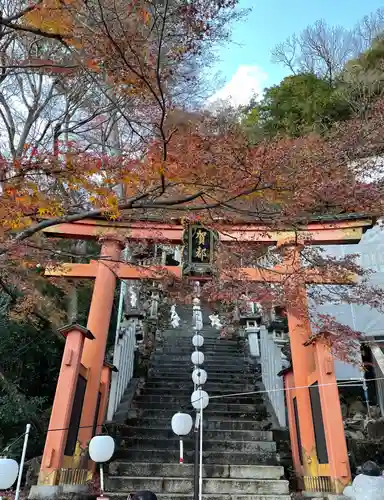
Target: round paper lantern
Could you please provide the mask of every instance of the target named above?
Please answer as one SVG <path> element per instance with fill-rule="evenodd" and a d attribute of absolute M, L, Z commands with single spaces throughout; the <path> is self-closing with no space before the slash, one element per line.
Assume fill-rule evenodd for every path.
<path fill-rule="evenodd" d="M 89 446 L 89 455 L 91 459 L 95 462 L 101 463 L 106 462 L 112 458 L 115 448 L 115 442 L 111 436 L 103 435 L 92 437 Z"/>
<path fill-rule="evenodd" d="M 192 373 L 192 380 L 194 383 L 195 384 L 199 386 L 205 384 L 207 380 L 207 373 L 204 369 L 196 368 L 195 368 Z"/>
<path fill-rule="evenodd" d="M 172 429 L 175 434 L 179 436 L 184 436 L 190 433 L 193 423 L 192 417 L 188 414 L 179 412 L 172 416 L 171 425 Z"/>
<path fill-rule="evenodd" d="M 199 389 L 195 391 L 194 391 L 191 396 L 191 402 L 193 407 L 198 410 L 202 408 L 204 409 L 208 406 L 209 402 L 209 396 L 207 392 L 203 390 Z"/>
<path fill-rule="evenodd" d="M 204 338 L 202 335 L 196 334 L 192 337 L 192 343 L 194 347 L 202 347 L 204 343 Z"/>
<path fill-rule="evenodd" d="M 12 487 L 17 478 L 19 469 L 18 463 L 15 460 L 7 458 L 0 458 L 0 490 L 6 490 Z"/>
<path fill-rule="evenodd" d="M 194 365 L 202 365 L 204 362 L 204 354 L 200 351 L 194 351 L 191 356 L 191 360 Z"/>

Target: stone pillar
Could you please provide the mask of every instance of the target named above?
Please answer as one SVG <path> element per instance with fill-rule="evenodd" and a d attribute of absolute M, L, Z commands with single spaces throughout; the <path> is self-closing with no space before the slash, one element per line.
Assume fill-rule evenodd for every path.
<path fill-rule="evenodd" d="M 335 493 L 342 493 L 344 489 L 351 481 L 351 477 L 347 446 L 346 442 L 337 380 L 335 374 L 333 357 L 329 347 L 324 339 L 318 339 L 314 341 L 314 349 L 316 361 L 318 384 L 320 396 L 322 416 L 324 425 L 330 473 Z"/>
<path fill-rule="evenodd" d="M 113 365 L 105 361 L 102 369 L 101 380 L 101 397 L 99 411 L 97 418 L 97 422 L 96 435 L 100 434 L 102 430 L 102 425 L 106 419 L 106 415 L 109 401 L 110 388 L 112 375 L 112 372 L 118 372 L 117 368 Z"/>
<path fill-rule="evenodd" d="M 164 266 L 166 265 L 167 252 L 166 251 L 163 247 L 162 249 L 161 256 L 161 265 Z"/>
<path fill-rule="evenodd" d="M 85 338 L 89 344 L 94 338 L 90 331 L 76 324 L 73 324 L 62 328 L 58 331 L 66 338 L 66 342 L 57 384 L 56 391 L 49 424 L 38 482 L 38 487 L 41 485 L 48 485 L 52 486 L 56 484 L 58 478 L 58 474 L 62 465 L 74 400 L 81 361 Z"/>
<path fill-rule="evenodd" d="M 85 342 L 82 359 L 82 363 L 88 370 L 87 388 L 85 394 L 78 439 L 80 445 L 83 449 L 87 447 L 91 438 L 95 420 L 95 415 L 108 335 L 111 314 L 113 305 L 116 282 L 116 270 L 118 269 L 123 242 L 111 236 L 103 238 L 101 252 L 94 284 L 92 299 L 88 319 L 88 328 L 93 332 L 95 339 L 92 343 L 88 341 Z"/>

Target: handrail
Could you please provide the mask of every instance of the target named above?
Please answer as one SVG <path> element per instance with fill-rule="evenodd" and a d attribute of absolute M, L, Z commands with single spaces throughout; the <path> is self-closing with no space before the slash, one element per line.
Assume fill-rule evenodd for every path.
<path fill-rule="evenodd" d="M 281 348 L 273 339 L 273 335 L 269 333 L 265 326 L 260 326 L 260 347 L 261 367 L 262 379 L 265 389 L 268 393 L 269 399 L 274 410 L 280 426 L 282 427 L 286 427 L 286 410 L 283 378 L 277 375 L 284 367 Z"/>
<path fill-rule="evenodd" d="M 125 303 L 129 310 L 131 305 L 133 308 L 142 310 L 142 306 L 139 299 L 139 292 L 128 280 L 122 280 L 119 301 L 118 319 L 113 356 L 113 364 L 118 371 L 112 373 L 107 414 L 107 420 L 112 420 L 125 392 L 127 389 L 133 377 L 135 352 L 137 341 L 136 342 L 137 335 L 142 326 L 142 320 L 136 316 L 123 320 L 124 314 L 124 303 L 129 294 L 128 306 Z M 157 318 L 160 295 L 156 290 L 152 294 L 150 307 L 146 315 L 152 319 Z M 153 265 L 156 261 L 156 257 L 147 259 L 138 262 L 139 265 Z M 125 257 L 126 259 L 128 254 L 126 250 Z M 131 303 L 134 298 L 134 304 Z"/>
<path fill-rule="evenodd" d="M 115 346 L 113 358 L 113 365 L 117 368 L 117 372 L 113 372 L 111 381 L 110 394 L 107 413 L 107 420 L 112 420 L 119 404 L 133 376 L 134 364 L 134 355 L 136 343 L 136 331 L 139 326 L 139 320 L 133 318 L 121 324 L 119 331 L 117 333 L 117 342 Z"/>

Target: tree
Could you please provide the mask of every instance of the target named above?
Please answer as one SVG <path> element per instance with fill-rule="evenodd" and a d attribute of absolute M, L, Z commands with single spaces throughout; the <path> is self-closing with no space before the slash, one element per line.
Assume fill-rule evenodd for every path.
<path fill-rule="evenodd" d="M 383 95 L 384 87 L 384 34 L 374 39 L 368 49 L 362 53 L 356 58 L 349 61 L 345 66 L 338 79 L 338 92 L 348 103 L 355 113 L 367 113 L 374 102 Z"/>
<path fill-rule="evenodd" d="M 334 84 L 337 77 L 349 60 L 357 57 L 363 52 L 369 48 L 373 41 L 384 29 L 384 22 L 383 9 L 379 8 L 374 13 L 364 17 L 351 31 L 339 26 L 329 26 L 323 19 L 309 26 L 298 35 L 294 34 L 275 47 L 272 53 L 272 58 L 275 62 L 285 65 L 293 74 L 304 73 L 314 73 L 319 77 L 328 80 L 330 87 Z"/>
<path fill-rule="evenodd" d="M 358 37 L 361 41 L 361 44 L 359 48 L 359 52 L 362 53 L 370 47 L 375 39 L 384 31 L 384 8 L 378 8 L 377 10 L 363 17 L 357 24 L 355 29 Z"/>
<path fill-rule="evenodd" d="M 252 129 L 252 125 L 258 127 L 261 133 L 270 136 L 274 136 L 278 134 L 298 137 L 313 131 L 323 131 L 336 121 L 344 120 L 351 114 L 346 102 L 329 86 L 327 81 L 310 73 L 308 74 L 300 74 L 284 78 L 280 84 L 266 89 L 261 101 L 249 106 L 243 122 L 248 129 Z M 257 117 L 256 125 L 253 123 Z"/>
<path fill-rule="evenodd" d="M 213 0 L 204 5 L 173 2 L 154 3 L 150 1 L 110 3 L 109 1 L 94 3 L 80 2 L 57 5 L 47 0 L 23 6 L 9 1 L 2 12 L 1 22 L 4 45 L 3 77 L 17 82 L 22 99 L 26 78 L 34 103 L 24 102 L 28 114 L 33 106 L 31 125 L 19 132 L 14 125 L 19 102 L 4 96 L 4 117 L 12 160 L 4 158 L 2 164 L 3 197 L 2 214 L 8 221 L 4 226 L 5 232 L 30 227 L 35 217 L 70 214 L 94 207 L 98 213 L 107 212 L 115 218 L 121 184 L 130 186 L 122 191 L 125 196 L 135 195 L 126 201 L 127 208 L 136 200 L 164 193 L 166 189 L 162 163 L 166 161 L 168 144 L 175 127 L 169 127 L 169 117 L 176 106 L 182 106 L 186 99 L 196 103 L 194 92 L 199 86 L 198 68 L 213 43 L 226 38 L 228 23 L 239 15 L 233 11 L 237 1 Z M 140 169 L 141 159 L 147 153 L 149 144 L 155 137 L 163 156 L 144 175 L 146 193 L 138 192 L 140 179 L 134 169 Z M 46 138 L 50 129 L 53 148 L 42 147 L 42 141 L 35 132 L 42 128 Z M 39 103 L 40 89 L 48 85 L 46 93 L 52 106 L 48 107 Z M 26 53 L 21 62 L 16 62 L 11 50 L 15 46 Z M 62 148 L 59 140 L 77 132 L 77 140 L 68 147 L 68 140 Z M 33 259 L 30 247 L 20 258 Z M 36 110 L 46 113 L 37 125 Z M 58 108 L 58 115 L 52 119 L 51 108 Z M 90 95 L 80 92 L 90 84 Z M 13 92 L 14 84 L 5 87 Z M 55 95 L 61 102 L 52 102 Z M 18 105 L 10 109 L 10 102 Z M 114 158 L 117 149 L 120 156 Z M 19 123 L 25 124 L 22 116 Z"/>
<path fill-rule="evenodd" d="M 377 101 L 367 117 L 353 116 L 341 126 L 334 126 L 322 136 L 315 133 L 298 137 L 272 137 L 251 145 L 238 120 L 203 113 L 188 114 L 182 124 L 172 121 L 178 95 L 176 82 L 186 82 L 185 64 L 203 51 L 205 45 L 223 36 L 220 22 L 233 16 L 233 2 L 213 1 L 179 4 L 136 2 L 134 8 L 122 10 L 122 5 L 112 6 L 108 3 L 80 4 L 89 17 L 87 26 L 79 25 L 81 11 L 78 4 L 69 4 L 61 15 L 71 14 L 68 21 L 58 24 L 56 10 L 50 11 L 45 4 L 28 7 L 28 25 L 21 15 L 1 19 L 2 26 L 16 33 L 25 32 L 61 44 L 95 81 L 105 99 L 114 103 L 116 113 L 130 129 L 136 142 L 125 149 L 123 142 L 118 158 L 96 148 L 86 151 L 75 145 L 64 155 L 42 153 L 3 163 L 3 191 L 1 195 L 1 228 L 0 271 L 6 285 L 22 286 L 25 306 L 27 297 L 36 305 L 36 297 L 45 300 L 34 281 L 27 278 L 36 276 L 36 264 L 59 264 L 69 256 L 56 248 L 56 242 L 46 242 L 41 234 L 42 229 L 64 222 L 72 222 L 100 215 L 110 220 L 155 217 L 162 220 L 172 217 L 200 221 L 209 227 L 219 229 L 222 222 L 256 221 L 278 230 L 284 225 L 294 229 L 312 219 L 314 214 L 333 216 L 348 213 L 361 213 L 379 217 L 383 212 L 383 187 L 380 162 L 361 162 L 364 157 L 382 154 L 383 101 Z M 244 293 L 270 301 L 281 299 L 281 289 L 272 287 L 267 283 L 248 285 L 236 273 L 239 263 L 257 265 L 267 249 L 254 246 L 244 246 L 238 250 L 232 245 L 221 245 L 216 261 L 217 277 L 210 283 L 210 296 L 216 300 L 233 300 Z M 311 74 L 296 78 L 299 84 L 285 88 L 297 110 L 293 118 L 305 133 L 304 120 L 316 121 L 317 105 L 328 111 L 329 85 Z M 352 271 L 364 278 L 364 273 L 352 259 L 333 260 L 316 251 L 308 262 L 309 266 L 320 266 L 321 273 L 344 276 Z M 363 283 L 355 287 L 347 300 L 382 306 L 381 292 Z M 296 101 L 296 89 L 305 92 L 308 87 L 316 89 L 314 103 L 308 110 Z M 80 194 L 80 201 L 58 189 L 58 185 Z M 175 283 L 175 288 L 186 294 L 185 282 Z M 116 193 L 116 186 L 123 186 L 124 198 Z M 81 30 L 81 42 L 75 39 Z M 164 275 L 165 284 L 171 277 Z M 64 65 L 60 58 L 56 65 Z"/>
<path fill-rule="evenodd" d="M 341 27 L 329 27 L 323 19 L 316 22 L 313 26 L 309 26 L 298 36 L 294 35 L 290 37 L 284 42 L 276 46 L 272 54 L 274 61 L 286 65 L 294 74 L 306 72 L 316 74 L 321 78 L 325 78 L 332 87 L 335 77 L 341 70 L 349 59 L 355 55 L 355 42 L 353 34 Z"/>

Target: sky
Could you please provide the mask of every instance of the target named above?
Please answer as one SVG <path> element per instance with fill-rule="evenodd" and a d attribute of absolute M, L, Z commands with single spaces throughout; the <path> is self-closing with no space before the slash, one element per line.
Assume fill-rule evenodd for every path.
<path fill-rule="evenodd" d="M 239 8 L 253 8 L 246 20 L 238 23 L 234 26 L 231 44 L 218 50 L 219 60 L 215 69 L 219 71 L 224 81 L 224 87 L 213 97 L 222 99 L 230 98 L 233 104 L 238 105 L 247 103 L 254 92 L 260 94 L 265 87 L 278 83 L 289 72 L 282 67 L 271 62 L 271 52 L 275 45 L 283 41 L 289 36 L 295 33 L 299 33 L 309 25 L 320 19 L 324 19 L 329 24 L 343 26 L 350 29 L 364 16 L 383 6 L 383 0 L 240 0 Z"/>

